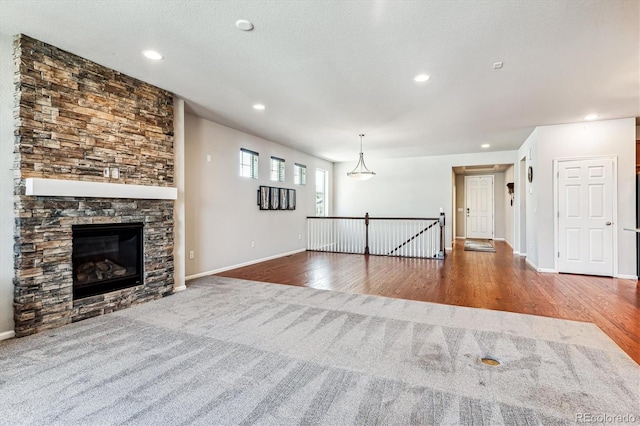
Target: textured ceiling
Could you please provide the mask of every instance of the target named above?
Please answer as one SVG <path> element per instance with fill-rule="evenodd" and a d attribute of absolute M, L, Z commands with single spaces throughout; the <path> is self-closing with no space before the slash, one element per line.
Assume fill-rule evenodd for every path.
<path fill-rule="evenodd" d="M 146 1 L 142 0 L 80 1 L 0 1 L 0 32 L 7 34 L 23 33 L 166 89 L 185 99 L 190 112 L 220 123 L 334 161 L 355 160 L 359 146 L 358 133 L 365 133 L 364 148 L 367 158 L 429 155 L 478 152 L 482 143 L 492 144 L 490 150 L 517 149 L 535 126 L 580 121 L 585 114 L 595 112 L 603 119 L 640 116 L 640 1 L 575 1 L 571 0 L 535 1 L 500 0 L 482 1 L 241 1 Z M 166 58 L 156 64 L 142 57 L 140 51 L 151 48 L 160 51 Z M 239 31 L 234 25 L 237 19 L 248 19 L 256 26 L 252 32 Z M 422 72 L 432 76 L 427 83 L 416 84 L 412 78 Z M 251 106 L 259 101 L 268 107 L 265 111 L 254 111 Z M 504 61 L 503 70 L 492 70 L 493 62 Z"/>

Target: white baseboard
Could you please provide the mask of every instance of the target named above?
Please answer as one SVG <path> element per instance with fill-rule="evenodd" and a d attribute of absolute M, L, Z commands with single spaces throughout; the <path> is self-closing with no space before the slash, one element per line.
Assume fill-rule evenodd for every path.
<path fill-rule="evenodd" d="M 246 262 L 238 264 L 220 268 L 213 270 L 191 275 L 185 277 L 185 281 L 187 281 L 198 278 L 211 275 L 242 267 L 248 266 L 266 261 L 299 253 L 306 251 L 306 248 L 304 248 L 288 252 L 279 254 L 267 257 Z"/>
<path fill-rule="evenodd" d="M 505 241 L 505 239 L 503 238 L 495 238 L 494 236 L 493 240 L 496 241 Z"/>
<path fill-rule="evenodd" d="M 623 279 L 636 280 L 636 281 L 638 280 L 638 276 L 635 275 L 619 274 L 618 275 L 614 277 L 616 278 Z"/>
<path fill-rule="evenodd" d="M 174 287 L 173 292 L 174 293 L 175 293 L 186 290 L 187 289 L 186 285 L 183 284 L 183 285 L 176 287 Z"/>
<path fill-rule="evenodd" d="M 456 239 L 463 239 L 464 241 L 465 237 L 457 236 Z"/>
<path fill-rule="evenodd" d="M 538 268 L 537 271 L 543 273 L 558 273 L 558 271 L 554 269 L 542 268 Z"/>
<path fill-rule="evenodd" d="M 447 247 L 445 247 L 445 251 L 452 251 L 453 249 L 453 247 L 451 246 Z"/>
<path fill-rule="evenodd" d="M 15 337 L 15 331 L 11 330 L 10 331 L 2 332 L 0 334 L 0 341 L 3 340 L 10 339 L 14 337 Z"/>
<path fill-rule="evenodd" d="M 519 256 L 522 257 L 526 257 L 527 255 L 526 251 L 525 253 L 521 253 L 516 251 L 514 251 L 514 254 Z"/>

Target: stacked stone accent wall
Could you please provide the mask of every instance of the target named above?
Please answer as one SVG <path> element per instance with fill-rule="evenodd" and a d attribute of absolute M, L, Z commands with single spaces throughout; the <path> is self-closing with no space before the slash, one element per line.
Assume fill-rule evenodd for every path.
<path fill-rule="evenodd" d="M 173 97 L 168 92 L 21 34 L 16 37 L 14 46 L 16 111 L 15 166 L 14 184 L 16 225 L 15 230 L 15 291 L 14 304 L 16 336 L 22 336 L 167 295 L 173 291 L 173 200 L 136 200 L 109 198 L 34 197 L 25 195 L 25 178 L 32 177 L 160 186 L 173 186 Z M 80 300 L 72 301 L 72 225 L 79 224 L 144 222 L 144 281 L 142 285 Z M 120 179 L 103 178 L 104 167 L 119 167 Z"/>

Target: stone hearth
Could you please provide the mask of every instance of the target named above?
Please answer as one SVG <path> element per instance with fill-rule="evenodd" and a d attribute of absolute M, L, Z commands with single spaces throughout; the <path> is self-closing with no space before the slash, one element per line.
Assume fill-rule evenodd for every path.
<path fill-rule="evenodd" d="M 81 197 L 26 195 L 26 178 L 39 178 L 167 187 L 173 186 L 173 98 L 170 93 L 21 34 L 15 40 L 15 64 L 16 127 L 14 184 L 16 225 L 15 230 L 15 286 L 14 307 L 16 336 L 23 336 L 167 295 L 173 292 L 173 201 L 169 199 L 130 199 L 117 196 Z M 72 297 L 72 225 L 88 224 L 128 223 L 144 223 L 144 279 L 140 285 L 74 301 Z M 103 177 L 105 167 L 119 169 L 119 179 Z"/>

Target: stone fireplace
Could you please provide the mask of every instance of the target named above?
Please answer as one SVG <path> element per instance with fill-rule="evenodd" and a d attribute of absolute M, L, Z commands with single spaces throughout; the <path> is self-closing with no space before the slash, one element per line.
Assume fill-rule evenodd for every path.
<path fill-rule="evenodd" d="M 16 336 L 23 336 L 168 295 L 173 292 L 174 197 L 157 194 L 158 190 L 173 190 L 174 161 L 173 144 L 173 96 L 168 92 L 24 35 L 16 36 L 14 45 L 16 138 L 14 148 L 15 245 L 14 314 Z M 115 249 L 127 252 L 134 251 L 134 263 L 114 254 Z M 53 191 L 34 189 L 34 182 L 55 183 Z M 92 232 L 99 239 L 92 247 L 85 238 Z"/>

